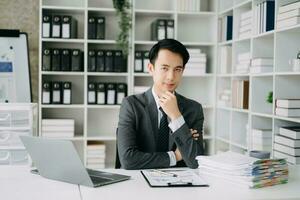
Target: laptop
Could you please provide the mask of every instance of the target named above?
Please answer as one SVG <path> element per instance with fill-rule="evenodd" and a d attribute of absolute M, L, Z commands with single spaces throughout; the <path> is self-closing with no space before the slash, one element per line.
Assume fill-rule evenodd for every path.
<path fill-rule="evenodd" d="M 72 142 L 67 140 L 48 139 L 29 136 L 19 136 L 31 158 L 37 169 L 39 174 L 43 177 L 60 181 L 76 184 L 92 187 L 97 187 L 118 182 L 123 181 L 130 179 L 130 176 L 87 169 L 83 165 L 79 156 Z"/>

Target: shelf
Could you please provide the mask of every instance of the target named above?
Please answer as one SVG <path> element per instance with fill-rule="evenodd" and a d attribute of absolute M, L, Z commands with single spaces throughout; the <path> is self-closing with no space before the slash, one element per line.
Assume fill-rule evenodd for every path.
<path fill-rule="evenodd" d="M 80 76 L 84 75 L 84 72 L 80 72 L 64 71 L 60 71 L 62 72 L 56 71 L 42 71 L 41 74 L 44 75 L 56 75 L 71 76 Z"/>
<path fill-rule="evenodd" d="M 87 140 L 90 141 L 116 141 L 116 137 L 114 136 L 100 136 L 98 137 L 87 137 Z"/>
<path fill-rule="evenodd" d="M 275 31 L 273 30 L 271 31 L 266 32 L 253 36 L 252 38 L 256 39 L 266 37 L 270 37 L 274 35 Z"/>
<path fill-rule="evenodd" d="M 134 73 L 134 77 L 150 77 L 152 76 L 148 73 Z"/>
<path fill-rule="evenodd" d="M 54 10 L 63 10 L 72 12 L 77 11 L 83 11 L 86 9 L 83 7 L 67 6 L 52 6 L 42 5 L 41 9 L 42 8 L 43 9 L 52 10 L 56 11 Z"/>
<path fill-rule="evenodd" d="M 292 122 L 300 123 L 300 118 L 293 118 L 285 117 L 274 115 L 274 118 L 277 119 L 283 120 L 287 121 Z"/>
<path fill-rule="evenodd" d="M 296 24 L 298 25 L 283 28 L 281 29 L 276 29 L 276 33 L 289 32 L 300 32 L 300 24 Z"/>
<path fill-rule="evenodd" d="M 215 46 L 216 44 L 217 43 L 207 42 L 186 42 L 182 41 L 182 45 L 183 44 L 186 46 Z"/>
<path fill-rule="evenodd" d="M 87 75 L 90 76 L 114 76 L 119 77 L 128 76 L 128 73 L 118 73 L 114 72 L 116 73 L 112 72 L 111 73 L 109 72 L 87 72 Z"/>
<path fill-rule="evenodd" d="M 272 114 L 260 113 L 256 112 L 252 112 L 251 115 L 253 115 L 267 118 L 271 118 L 274 116 Z"/>
<path fill-rule="evenodd" d="M 42 38 L 41 41 L 44 42 L 51 42 L 66 43 L 83 43 L 86 41 L 83 39 L 71 39 L 55 38 Z"/>
<path fill-rule="evenodd" d="M 242 74 L 234 73 L 233 72 L 232 77 L 247 77 L 251 75 L 249 73 L 245 74 Z"/>
<path fill-rule="evenodd" d="M 217 74 L 217 77 L 224 78 L 231 78 L 232 76 L 232 74 Z"/>
<path fill-rule="evenodd" d="M 234 108 L 230 109 L 235 112 L 244 113 L 248 114 L 249 112 L 249 110 L 247 109 Z"/>
<path fill-rule="evenodd" d="M 169 10 L 156 10 L 140 9 L 135 9 L 134 12 L 135 14 L 140 15 L 148 15 L 152 16 L 156 14 L 163 15 L 170 15 L 175 14 L 175 11 Z"/>
<path fill-rule="evenodd" d="M 46 105 L 42 104 L 41 107 L 42 108 L 71 108 L 69 109 L 74 108 L 84 108 L 84 105 L 82 104 L 76 104 L 78 105 L 74 104 L 68 105 L 54 104 Z"/>
<path fill-rule="evenodd" d="M 233 9 L 235 9 L 248 5 L 246 4 L 250 4 L 251 6 L 252 0 L 247 0 L 245 1 L 240 3 L 236 5 L 234 5 Z"/>
<path fill-rule="evenodd" d="M 233 40 L 233 43 L 241 42 L 245 42 L 245 41 L 249 40 L 250 43 L 251 37 L 247 37 L 249 38 L 241 38 Z"/>
<path fill-rule="evenodd" d="M 229 111 L 232 111 L 232 108 L 229 107 L 217 106 L 217 110 L 218 109 Z"/>
<path fill-rule="evenodd" d="M 92 109 L 120 109 L 121 105 L 93 105 L 89 104 L 88 106 L 87 104 L 87 108 Z"/>
<path fill-rule="evenodd" d="M 219 42 L 218 44 L 220 46 L 231 45 L 233 42 L 233 40 L 230 40 L 228 41 Z"/>
<path fill-rule="evenodd" d="M 229 14 L 233 12 L 233 7 L 229 8 L 228 8 L 220 12 L 219 11 L 219 16 L 224 16 Z"/>
<path fill-rule="evenodd" d="M 181 15 L 190 15 L 201 16 L 208 17 L 212 17 L 218 15 L 214 12 L 203 12 L 205 11 L 199 12 L 192 12 L 184 11 L 180 11 L 176 13 L 180 16 Z"/>
<path fill-rule="evenodd" d="M 32 128 L 28 126 L 22 127 L 2 127 L 4 126 L 0 127 L 0 131 L 18 131 L 29 130 Z"/>
<path fill-rule="evenodd" d="M 250 76 L 253 77 L 264 77 L 273 76 L 273 73 L 271 72 L 269 73 L 250 73 Z"/>
<path fill-rule="evenodd" d="M 87 10 L 90 11 L 106 12 L 107 12 L 111 13 L 109 12 L 113 13 L 117 11 L 113 8 L 102 8 L 92 7 L 88 7 Z"/>
<path fill-rule="evenodd" d="M 143 45 L 153 45 L 157 43 L 157 41 L 135 41 L 134 44 Z"/>
<path fill-rule="evenodd" d="M 277 76 L 299 76 L 300 74 L 300 72 L 275 72 L 274 75 Z"/>
<path fill-rule="evenodd" d="M 116 44 L 118 43 L 114 40 L 103 40 L 97 39 L 99 40 L 94 39 L 96 40 L 90 39 L 89 39 L 86 41 L 90 44 Z"/>
<path fill-rule="evenodd" d="M 216 135 L 216 139 L 229 144 L 231 142 L 227 139 L 225 139 L 221 137 L 217 136 Z"/>

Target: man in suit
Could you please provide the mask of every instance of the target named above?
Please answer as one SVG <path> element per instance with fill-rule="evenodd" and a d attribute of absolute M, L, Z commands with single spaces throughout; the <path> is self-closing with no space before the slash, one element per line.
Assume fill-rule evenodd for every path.
<path fill-rule="evenodd" d="M 198 165 L 195 157 L 204 153 L 202 132 L 204 117 L 201 104 L 185 97 L 175 92 L 182 78 L 185 65 L 189 59 L 189 54 L 185 46 L 176 40 L 172 39 L 164 39 L 155 44 L 149 52 L 149 58 L 150 62 L 147 67 L 153 78 L 153 84 L 152 88 L 142 94 L 132 95 L 124 98 L 120 111 L 119 118 L 117 138 L 117 144 L 121 167 L 127 169 L 164 168 L 175 166 L 186 166 L 197 169 Z"/>

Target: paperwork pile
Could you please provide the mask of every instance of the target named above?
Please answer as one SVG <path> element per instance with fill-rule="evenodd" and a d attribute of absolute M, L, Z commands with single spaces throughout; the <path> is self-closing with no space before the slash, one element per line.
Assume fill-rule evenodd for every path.
<path fill-rule="evenodd" d="M 200 174 L 203 173 L 212 175 L 229 180 L 235 183 L 246 186 L 250 188 L 258 188 L 280 184 L 287 183 L 288 181 L 288 168 L 287 163 L 285 159 L 265 159 L 263 160 L 254 158 L 244 155 L 228 151 L 226 152 L 211 156 L 199 156 L 195 158 L 198 160 Z"/>

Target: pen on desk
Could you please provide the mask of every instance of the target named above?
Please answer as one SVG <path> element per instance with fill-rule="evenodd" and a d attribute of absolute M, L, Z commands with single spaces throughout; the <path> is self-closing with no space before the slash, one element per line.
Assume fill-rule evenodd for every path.
<path fill-rule="evenodd" d="M 161 174 L 170 176 L 175 177 L 179 176 L 177 174 L 164 171 L 155 169 L 152 169 L 153 172 L 156 172 Z"/>

